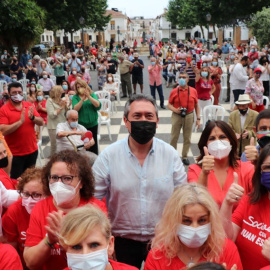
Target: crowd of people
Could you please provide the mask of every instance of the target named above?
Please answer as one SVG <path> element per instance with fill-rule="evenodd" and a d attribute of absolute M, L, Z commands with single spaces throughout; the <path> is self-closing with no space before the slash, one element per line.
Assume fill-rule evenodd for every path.
<path fill-rule="evenodd" d="M 59 49 L 48 60 L 25 52 L 20 60 L 4 51 L 1 58 L 2 66 L 0 81 L 5 81 L 1 95 L 0 110 L 0 269 L 18 270 L 23 269 L 78 270 L 99 269 L 104 270 L 123 269 L 169 270 L 190 269 L 265 270 L 270 269 L 270 219 L 267 214 L 270 194 L 270 109 L 264 107 L 264 96 L 269 96 L 270 48 L 267 44 L 260 50 L 253 38 L 251 44 L 232 44 L 215 45 L 210 51 L 199 42 L 158 43 L 151 39 L 149 43 L 150 64 L 147 68 L 151 95 L 145 95 L 143 82 L 144 64 L 134 43 L 130 48 L 123 42 L 122 46 L 106 48 L 90 47 L 86 55 L 80 43 L 74 52 L 64 53 Z M 122 88 L 122 98 L 128 98 L 125 102 L 123 120 L 129 135 L 98 152 L 98 124 L 102 102 L 95 90 L 102 90 L 108 93 L 109 101 L 114 103 L 118 97 Z M 224 72 L 228 79 L 228 96 L 233 105 L 228 121 L 202 119 L 202 109 L 208 105 L 214 104 L 220 107 L 221 80 Z M 168 88 L 173 85 L 166 108 L 172 111 L 170 145 L 155 136 L 159 121 L 159 110 L 156 100 L 156 88 L 159 95 L 161 109 L 166 109 L 163 91 L 163 78 Z M 36 166 L 37 157 L 41 154 L 38 144 L 44 128 L 48 130 L 51 148 L 48 160 L 43 167 Z M 195 164 L 190 165 L 188 155 L 194 123 L 202 131 L 198 144 L 199 154 Z M 89 69 L 96 69 L 98 89 L 93 89 Z M 182 158 L 177 152 L 177 143 L 183 129 L 183 141 Z M 140 94 L 136 93 L 138 83 Z"/>

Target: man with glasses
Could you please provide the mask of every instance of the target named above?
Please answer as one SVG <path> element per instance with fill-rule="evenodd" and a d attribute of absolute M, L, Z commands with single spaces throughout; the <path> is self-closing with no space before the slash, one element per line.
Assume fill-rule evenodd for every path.
<path fill-rule="evenodd" d="M 22 85 L 17 82 L 9 84 L 8 91 L 10 98 L 8 102 L 0 108 L 0 130 L 3 134 L 10 149 L 13 155 L 13 158 L 11 170 L 11 178 L 16 179 L 28 168 L 35 165 L 38 153 L 37 143 L 35 133 L 35 125 L 42 126 L 44 123 L 42 118 L 30 102 L 23 101 L 23 92 Z"/>
<path fill-rule="evenodd" d="M 194 114 L 195 112 L 197 117 L 196 124 L 198 128 L 200 125 L 200 112 L 198 102 L 197 92 L 196 89 L 188 86 L 188 82 L 189 78 L 187 72 L 180 72 L 179 79 L 179 86 L 172 90 L 169 98 L 168 107 L 172 112 L 171 121 L 172 121 L 171 138 L 170 144 L 177 150 L 177 144 L 181 129 L 183 128 L 183 138 L 182 159 L 183 163 L 188 166 L 190 163 L 187 157 L 190 146 L 191 141 L 191 137 L 194 120 Z"/>

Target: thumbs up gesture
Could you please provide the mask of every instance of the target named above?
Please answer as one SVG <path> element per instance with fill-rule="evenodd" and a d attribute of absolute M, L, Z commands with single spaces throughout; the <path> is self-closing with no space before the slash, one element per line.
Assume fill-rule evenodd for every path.
<path fill-rule="evenodd" d="M 256 162 L 258 157 L 258 152 L 255 145 L 255 141 L 254 137 L 251 137 L 250 141 L 250 145 L 246 146 L 245 149 L 245 153 L 247 160 L 252 162 Z"/>
<path fill-rule="evenodd" d="M 268 260 L 270 260 L 270 238 L 269 238 L 265 240 L 263 245 L 262 248 L 262 255 Z"/>
<path fill-rule="evenodd" d="M 230 187 L 226 195 L 225 201 L 226 200 L 228 204 L 233 204 L 238 202 L 242 197 L 244 193 L 244 188 L 238 184 L 238 175 L 235 171 L 233 174 L 234 179 L 233 182 Z"/>
<path fill-rule="evenodd" d="M 214 168 L 215 161 L 214 160 L 214 156 L 210 155 L 206 146 L 204 146 L 204 154 L 205 154 L 202 160 L 202 172 L 205 174 L 209 174 L 211 170 L 215 169 Z"/>

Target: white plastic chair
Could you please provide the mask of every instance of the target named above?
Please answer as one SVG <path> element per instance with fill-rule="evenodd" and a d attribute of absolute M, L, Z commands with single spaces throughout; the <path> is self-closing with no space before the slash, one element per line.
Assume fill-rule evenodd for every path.
<path fill-rule="evenodd" d="M 109 92 L 104 90 L 99 90 L 101 91 L 95 91 L 96 96 L 97 94 L 98 99 L 106 99 L 110 100 L 110 93 Z"/>
<path fill-rule="evenodd" d="M 50 75 L 50 79 L 52 80 L 55 85 L 56 85 L 56 76 L 52 75 Z"/>
<path fill-rule="evenodd" d="M 116 93 L 118 103 L 118 105 L 122 104 L 120 102 L 120 88 L 121 82 L 120 78 L 115 77 L 114 79 L 114 83 L 115 81 L 118 85 L 117 94 Z"/>
<path fill-rule="evenodd" d="M 111 121 L 110 117 L 111 109 L 111 101 L 107 99 L 99 99 L 99 100 L 101 103 L 101 109 L 99 111 L 100 115 L 101 113 L 100 124 L 102 125 L 106 125 L 107 127 L 108 132 L 109 136 L 109 139 L 112 140 L 111 134 L 110 131 L 110 127 Z"/>
<path fill-rule="evenodd" d="M 64 71 L 65 79 L 66 81 L 68 78 L 68 72 L 66 71 Z"/>
<path fill-rule="evenodd" d="M 2 80 L 0 80 L 0 93 L 1 95 L 3 91 L 6 90 L 7 90 L 7 82 Z"/>
<path fill-rule="evenodd" d="M 211 103 L 213 106 L 214 102 L 214 96 L 212 94 L 210 98 L 211 98 Z"/>
<path fill-rule="evenodd" d="M 269 98 L 265 96 L 263 96 L 263 104 L 266 104 L 264 105 L 266 110 L 267 108 L 268 110 L 269 104 Z"/>
<path fill-rule="evenodd" d="M 221 116 L 221 120 L 224 120 L 225 115 L 225 111 L 224 107 L 217 105 L 209 105 L 204 107 L 203 111 L 204 127 L 202 128 L 205 128 L 205 126 L 208 120 L 218 120 L 218 116 Z"/>
<path fill-rule="evenodd" d="M 101 114 L 102 113 L 98 112 L 98 125 L 97 138 L 97 142 L 96 142 L 98 145 L 98 151 L 100 154 L 100 141 L 101 137 L 100 133 L 101 129 Z"/>
<path fill-rule="evenodd" d="M 221 77 L 221 90 L 220 97 L 220 101 L 223 101 L 224 95 L 224 93 L 227 93 L 227 86 L 228 88 L 227 83 L 227 77 L 228 75 L 224 73 L 223 73 Z"/>
<path fill-rule="evenodd" d="M 42 138 L 43 126 L 37 126 L 36 124 L 35 129 L 36 130 L 38 130 L 39 127 L 39 139 L 37 143 L 38 149 L 38 157 L 37 159 L 40 165 L 41 166 L 42 166 L 42 162 L 41 159 L 44 159 L 44 155 L 42 147 Z"/>
<path fill-rule="evenodd" d="M 23 89 L 23 93 L 26 97 L 27 95 L 27 86 L 29 83 L 29 79 L 22 79 L 18 81 L 18 82 L 22 84 Z"/>

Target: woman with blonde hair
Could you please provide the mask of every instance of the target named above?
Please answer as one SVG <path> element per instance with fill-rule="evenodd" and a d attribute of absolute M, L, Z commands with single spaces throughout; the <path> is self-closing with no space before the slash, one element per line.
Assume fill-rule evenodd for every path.
<path fill-rule="evenodd" d="M 87 205 L 70 211 L 63 219 L 60 231 L 59 241 L 61 245 L 66 251 L 68 268 L 64 270 L 73 269 L 99 269 L 110 270 L 115 269 L 130 270 L 134 270 L 138 268 L 117 262 L 107 258 L 112 256 L 114 251 L 114 238 L 111 234 L 111 225 L 105 213 L 96 207 L 91 205 Z"/>
<path fill-rule="evenodd" d="M 111 101 L 115 101 L 116 100 L 116 96 L 118 89 L 118 83 L 114 81 L 114 79 L 113 74 L 109 73 L 108 73 L 106 77 L 106 81 L 103 87 L 103 90 L 108 92 L 110 93 L 110 97 Z"/>
<path fill-rule="evenodd" d="M 226 263 L 227 269 L 231 269 L 235 264 L 238 270 L 242 269 L 242 265 L 240 259 L 239 254 L 235 245 L 231 240 L 227 239 L 219 215 L 218 207 L 214 200 L 204 187 L 193 183 L 191 184 L 185 184 L 176 188 L 170 199 L 166 203 L 160 222 L 156 226 L 155 236 L 152 241 L 152 249 L 149 253 L 145 265 L 145 270 L 160 269 L 164 270 L 168 269 L 173 270 L 185 269 L 193 265 L 198 262 L 205 261 L 211 261 L 219 263 Z"/>
<path fill-rule="evenodd" d="M 97 111 L 101 108 L 101 104 L 93 90 L 88 86 L 86 82 L 82 80 L 77 78 L 74 87 L 76 95 L 73 96 L 72 101 L 72 107 L 78 112 L 79 116 L 78 123 L 84 126 L 88 130 L 92 132 L 94 140 L 97 142 L 98 123 L 98 115 Z M 94 153 L 98 155 L 98 148 L 97 143 L 94 145 L 88 150 Z"/>
<path fill-rule="evenodd" d="M 47 115 L 47 126 L 50 139 L 51 147 L 50 155 L 53 155 L 56 151 L 56 127 L 58 123 L 61 123 L 66 121 L 65 114 L 67 110 L 67 102 L 63 88 L 60 86 L 53 86 L 50 92 L 50 97 L 47 101 L 46 103 Z"/>

